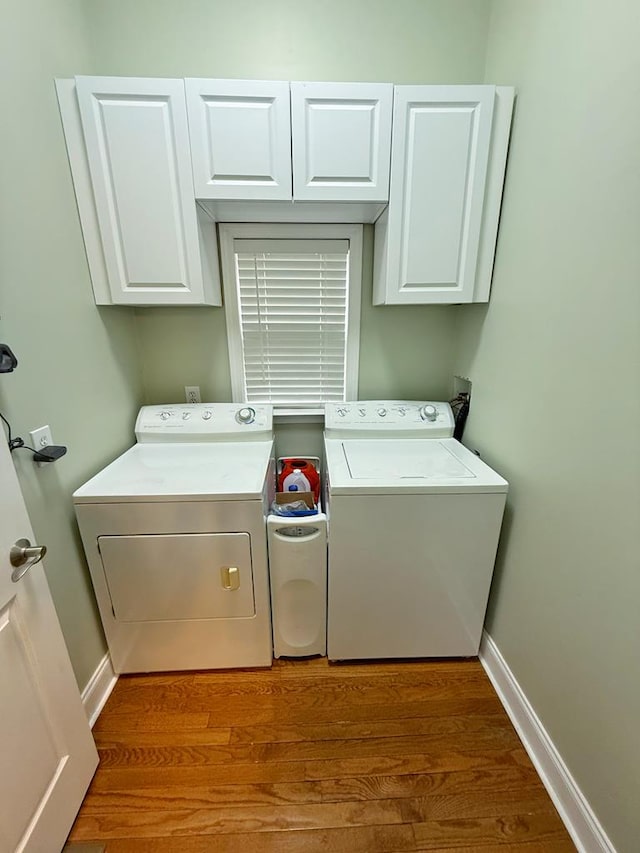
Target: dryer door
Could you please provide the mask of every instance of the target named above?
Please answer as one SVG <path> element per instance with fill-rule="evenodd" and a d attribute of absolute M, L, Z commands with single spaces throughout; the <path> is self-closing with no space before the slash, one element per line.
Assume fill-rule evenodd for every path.
<path fill-rule="evenodd" d="M 255 610 L 249 533 L 213 533 L 207 534 L 127 535 L 98 537 L 98 543 L 115 619 L 120 622 L 140 622 L 245 617 L 254 616 Z"/>

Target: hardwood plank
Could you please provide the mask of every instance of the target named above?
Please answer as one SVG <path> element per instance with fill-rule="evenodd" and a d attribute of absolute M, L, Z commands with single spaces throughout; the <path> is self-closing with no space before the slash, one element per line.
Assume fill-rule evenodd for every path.
<path fill-rule="evenodd" d="M 194 810 L 224 805 L 229 807 L 278 805 L 319 803 L 323 802 L 321 782 L 298 782 L 250 784 L 183 786 L 145 788 L 137 791 L 128 789 L 110 792 L 93 792 L 88 794 L 83 805 L 83 813 L 93 815 L 130 812 L 141 812 L 147 809 Z"/>
<path fill-rule="evenodd" d="M 446 685 L 428 687 L 400 688 L 392 686 L 380 687 L 354 696 L 331 690 L 305 693 L 294 696 L 267 694 L 261 696 L 241 695 L 200 695 L 179 697 L 150 692 L 144 695 L 127 695 L 120 698 L 117 705 L 112 706 L 109 712 L 156 712 L 168 709 L 178 712 L 203 712 L 211 714 L 211 726 L 233 726 L 238 719 L 243 719 L 246 724 L 257 724 L 283 720 L 309 722 L 327 720 L 329 708 L 333 719 L 342 719 L 341 711 L 356 714 L 355 719 L 367 719 L 367 711 L 358 711 L 357 707 L 376 706 L 395 706 L 400 710 L 407 703 L 422 703 L 426 709 L 429 703 L 440 700 L 449 700 L 452 705 L 459 700 L 487 700 L 487 708 L 493 708 L 493 712 L 499 713 L 500 704 L 492 689 L 486 684 Z M 423 716 L 433 715 L 427 711 Z"/>
<path fill-rule="evenodd" d="M 350 723 L 341 721 L 319 724 L 298 724 L 247 726 L 232 729 L 227 728 L 201 727 L 193 729 L 174 727 L 129 730 L 125 722 L 120 728 L 113 718 L 121 715 L 112 715 L 112 720 L 94 734 L 97 745 L 108 749 L 117 746 L 144 746 L 226 744 L 242 746 L 265 743 L 301 743 L 313 741 L 348 740 L 361 740 L 369 738 L 388 738 L 414 736 L 446 736 L 469 732 L 512 731 L 502 715 L 489 715 L 474 714 L 447 718 L 434 717 Z"/>
<path fill-rule="evenodd" d="M 271 669 L 253 670 L 256 674 L 260 673 L 282 678 L 293 678 L 321 676 L 342 679 L 352 677 L 361 678 L 376 675 L 416 674 L 421 675 L 431 672 L 436 673 L 472 673 L 484 675 L 484 668 L 478 658 L 404 659 L 339 661 L 329 662 L 325 656 L 316 658 L 289 659 L 283 658 L 274 660 Z M 211 676 L 211 671 L 201 671 L 194 674 L 199 680 Z"/>
<path fill-rule="evenodd" d="M 387 697 L 395 702 L 429 698 L 486 697 L 495 695 L 487 678 L 480 672 L 435 672 L 427 670 L 423 674 L 413 673 L 381 674 L 347 678 L 320 676 L 293 678 L 283 678 L 240 673 L 220 675 L 200 680 L 187 676 L 187 681 L 174 680 L 165 684 L 133 684 L 127 689 L 115 690 L 110 698 L 109 711 L 124 706 L 122 710 L 134 710 L 141 705 L 155 707 L 159 704 L 179 710 L 179 702 L 190 701 L 190 710 L 202 710 L 203 699 L 210 703 L 217 697 L 229 698 L 284 697 L 290 702 L 296 697 L 304 703 L 318 704 L 318 699 L 329 697 L 350 701 L 370 696 Z"/>
<path fill-rule="evenodd" d="M 514 766 L 510 767 L 456 772 L 432 773 L 418 773 L 403 775 L 386 775 L 343 778 L 318 781 L 323 802 L 333 802 L 391 798 L 395 799 L 404 798 L 418 799 L 438 793 L 454 794 L 487 795 L 505 791 L 513 792 L 518 791 L 530 793 L 533 789 L 545 794 L 544 788 L 537 775 L 534 768 Z"/>
<path fill-rule="evenodd" d="M 164 733 L 149 733 L 140 737 L 140 745 L 97 742 L 102 767 L 129 766 L 173 766 L 256 761 L 275 762 L 354 758 L 363 757 L 399 756 L 405 754 L 428 754 L 431 750 L 476 749 L 514 749 L 521 743 L 514 731 L 505 728 L 486 731 L 459 732 L 454 735 L 434 735 L 344 740 L 307 741 L 260 744 L 213 745 L 199 740 L 201 732 L 184 733 L 175 739 L 166 738 Z"/>
<path fill-rule="evenodd" d="M 81 811 L 70 836 L 73 841 L 117 838 L 220 834 L 251 832 L 257 833 L 281 830 L 323 829 L 353 826 L 371 826 L 377 824 L 403 824 L 400 803 L 394 800 L 384 800 L 342 804 L 302 804 L 260 807 L 248 806 L 186 810 L 147 809 L 143 811 L 123 814 L 89 815 Z"/>
<path fill-rule="evenodd" d="M 499 797 L 481 796 L 474 796 L 470 793 L 438 794 L 424 796 L 413 800 L 402 800 L 401 804 L 404 822 L 415 824 L 433 821 L 460 820 L 482 818 L 501 818 L 516 815 L 535 813 L 551 814 L 557 820 L 557 813 L 543 786 L 539 783 L 524 790 L 502 790 Z"/>
<path fill-rule="evenodd" d="M 256 692 L 268 691 L 273 687 L 276 692 L 299 692 L 315 683 L 319 686 L 333 684 L 346 691 L 357 689 L 359 684 L 363 686 L 369 681 L 383 680 L 410 681 L 414 683 L 430 683 L 446 680 L 482 680 L 486 678 L 483 667 L 476 661 L 471 665 L 462 661 L 438 662 L 398 663 L 383 665 L 377 665 L 364 662 L 354 665 L 336 665 L 307 669 L 297 663 L 286 670 L 270 669 L 240 670 L 230 669 L 182 673 L 159 673 L 147 675 L 123 676 L 119 692 L 154 690 L 164 690 L 175 693 L 203 690 L 222 692 L 223 686 L 226 691 Z"/>
<path fill-rule="evenodd" d="M 211 727 L 210 712 L 178 712 L 161 710 L 163 711 L 113 713 L 100 715 L 93 729 L 94 735 L 109 731 L 127 730 L 132 731 L 183 731 Z M 222 742 L 228 742 L 230 729 L 226 728 L 227 740 Z"/>
<path fill-rule="evenodd" d="M 214 700 L 205 699 L 161 701 L 129 705 L 125 699 L 120 706 L 109 713 L 118 714 L 129 713 L 162 712 L 169 706 L 174 712 L 197 711 L 210 714 L 210 727 L 238 727 L 240 719 L 243 725 L 259 725 L 284 722 L 308 724 L 337 721 L 354 722 L 367 720 L 438 716 L 448 715 L 450 709 L 452 716 L 473 714 L 477 703 L 477 713 L 499 714 L 503 709 L 495 695 L 450 697 L 446 698 L 435 696 L 412 701 L 399 701 L 382 695 L 368 697 L 368 701 L 337 701 L 325 704 L 314 699 L 290 701 L 276 698 L 254 699 L 243 697 L 219 697 Z"/>
<path fill-rule="evenodd" d="M 222 805 L 231 807 L 240 806 L 280 805 L 291 803 L 319 803 L 408 798 L 414 798 L 435 792 L 489 794 L 497 791 L 530 789 L 541 784 L 533 768 L 516 766 L 491 770 L 482 770 L 452 773 L 368 776 L 289 783 L 216 785 L 211 784 L 151 787 L 138 789 L 127 786 L 109 791 L 89 791 L 83 806 L 85 814 L 107 814 L 111 812 L 140 811 L 147 809 L 198 809 Z"/>
<path fill-rule="evenodd" d="M 221 728 L 203 727 L 195 729 L 165 729 L 137 730 L 119 729 L 115 723 L 111 725 L 106 725 L 93 736 L 98 749 L 114 749 L 119 748 L 181 746 L 220 745 L 238 749 L 238 754 L 242 754 L 242 749 L 253 745 L 249 742 L 230 744 L 230 728 Z"/>
<path fill-rule="evenodd" d="M 341 740 L 380 737 L 390 738 L 411 735 L 453 734 L 465 731 L 493 730 L 497 728 L 505 728 L 505 719 L 502 713 L 485 715 L 476 713 L 472 715 L 381 720 L 351 723 L 342 721 L 318 724 L 279 724 L 237 727 L 231 728 L 230 743 L 265 743 L 322 740 Z"/>
<path fill-rule="evenodd" d="M 410 825 L 383 825 L 382 826 L 338 828 L 319 830 L 276 831 L 267 833 L 228 834 L 221 836 L 210 835 L 197 837 L 180 836 L 179 840 L 172 838 L 113 840 L 108 842 L 106 853 L 372 853 L 397 853 L 415 850 L 414 837 Z"/>
<path fill-rule="evenodd" d="M 209 708 L 211 726 L 237 727 L 282 724 L 315 724 L 339 722 L 353 722 L 395 720 L 418 718 L 467 716 L 471 714 L 504 715 L 505 722 L 510 726 L 508 718 L 496 695 L 484 697 L 466 698 L 462 697 L 444 698 L 432 698 L 414 701 L 370 703 L 358 702 L 320 705 L 316 703 L 307 705 L 297 702 L 272 703 L 268 702 L 237 703 L 231 700 L 224 702 L 216 702 L 213 709 Z"/>
<path fill-rule="evenodd" d="M 171 766 L 162 768 L 162 783 L 168 787 L 213 784 L 252 784 L 345 778 L 374 775 L 409 775 L 417 773 L 451 772 L 477 769 L 486 770 L 507 767 L 525 767 L 532 770 L 529 759 L 522 748 L 512 750 L 478 751 L 432 751 L 428 754 L 331 760 L 319 760 L 303 762 L 280 762 L 194 766 Z M 156 767 L 142 767 L 106 768 L 102 766 L 92 782 L 90 791 L 116 791 L 126 787 L 138 789 L 157 786 L 159 777 Z"/>
<path fill-rule="evenodd" d="M 423 735 L 388 738 L 377 737 L 347 740 L 305 741 L 264 744 L 253 747 L 264 749 L 264 761 L 275 760 L 279 761 L 380 756 L 429 753 L 433 749 L 502 749 L 515 748 L 521 744 L 514 731 L 504 728 L 481 731 L 459 732 L 452 735 Z"/>
<path fill-rule="evenodd" d="M 449 850 L 453 848 L 470 848 L 475 852 L 484 847 L 493 850 L 495 844 L 497 853 L 505 853 L 509 848 L 524 853 L 533 853 L 526 841 L 536 842 L 545 853 L 576 850 L 556 814 L 549 812 L 534 814 L 517 814 L 501 817 L 487 817 L 474 819 L 434 820 L 413 825 L 416 841 L 416 850 Z"/>
<path fill-rule="evenodd" d="M 132 766 L 146 766 L 157 767 L 225 764 L 235 762 L 256 762 L 265 760 L 265 746 L 201 744 L 187 745 L 183 743 L 174 744 L 169 740 L 164 745 L 152 746 L 103 745 L 97 744 L 101 767 Z"/>

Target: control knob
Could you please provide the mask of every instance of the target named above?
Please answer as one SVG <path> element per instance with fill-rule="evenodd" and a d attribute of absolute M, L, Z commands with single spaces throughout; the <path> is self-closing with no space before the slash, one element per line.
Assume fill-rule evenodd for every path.
<path fill-rule="evenodd" d="M 164 421 L 166 421 L 171 415 L 171 413 L 167 411 L 162 411 L 160 414 L 160 418 Z"/>
<path fill-rule="evenodd" d="M 420 417 L 424 420 L 432 422 L 436 421 L 437 415 L 437 411 L 436 407 L 430 404 L 422 406 L 419 410 Z"/>
<path fill-rule="evenodd" d="M 237 411 L 236 417 L 237 421 L 242 424 L 250 424 L 254 422 L 255 418 L 255 410 L 250 407 L 245 407 Z"/>
<path fill-rule="evenodd" d="M 203 420 L 210 420 L 212 416 L 212 412 L 209 410 L 205 410 L 202 415 Z"/>
<path fill-rule="evenodd" d="M 381 407 L 382 408 L 378 408 L 377 413 L 380 417 L 384 417 L 387 415 L 387 411 L 385 408 Z"/>

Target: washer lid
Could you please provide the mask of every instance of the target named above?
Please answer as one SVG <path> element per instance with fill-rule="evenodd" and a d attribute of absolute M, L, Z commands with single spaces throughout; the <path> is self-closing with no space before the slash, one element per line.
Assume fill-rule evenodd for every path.
<path fill-rule="evenodd" d="M 326 438 L 325 442 L 327 466 L 332 494 L 442 493 L 489 492 L 507 492 L 507 482 L 455 439 L 422 439 L 340 440 Z"/>
<path fill-rule="evenodd" d="M 242 500 L 262 498 L 274 443 L 269 440 L 253 442 L 137 444 L 118 458 L 77 490 L 73 495 L 75 503 L 178 501 L 201 500 Z"/>

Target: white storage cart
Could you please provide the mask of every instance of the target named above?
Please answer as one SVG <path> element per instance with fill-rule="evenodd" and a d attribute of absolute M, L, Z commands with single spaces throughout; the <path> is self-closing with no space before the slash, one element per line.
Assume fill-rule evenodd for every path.
<path fill-rule="evenodd" d="M 273 630 L 274 657 L 278 658 L 283 656 L 300 657 L 326 654 L 327 588 L 327 518 L 318 502 L 317 511 L 310 515 L 297 516 L 269 515 L 267 522 Z M 319 459 L 304 457 L 313 462 L 319 469 Z M 279 470 L 283 462 L 279 458 L 278 462 Z"/>

